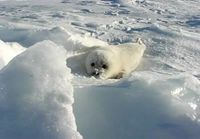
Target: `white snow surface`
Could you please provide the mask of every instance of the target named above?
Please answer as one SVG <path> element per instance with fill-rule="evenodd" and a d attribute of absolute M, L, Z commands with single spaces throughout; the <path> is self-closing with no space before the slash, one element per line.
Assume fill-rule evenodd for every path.
<path fill-rule="evenodd" d="M 25 50 L 26 49 L 19 44 L 17 43 L 4 43 L 4 42 L 0 40 L 0 69 L 4 67 L 6 65 L 7 65 L 10 60 L 17 55 Z"/>
<path fill-rule="evenodd" d="M 29 138 L 48 139 L 74 139 L 78 138 L 93 139 L 148 139 L 152 138 L 159 139 L 200 139 L 200 119 L 200 34 L 200 8 L 199 0 L 167 0 L 85 0 L 23 0 L 25 1 L 6 0 L 0 1 L 0 98 L 0 138 L 9 139 Z M 76 61 L 72 59 L 69 64 L 65 59 L 77 54 L 74 50 L 87 46 L 101 45 L 103 46 L 119 44 L 135 41 L 138 36 L 142 38 L 147 46 L 143 59 L 137 70 L 122 79 L 116 80 L 101 80 L 81 74 L 80 69 L 76 67 Z"/>
<path fill-rule="evenodd" d="M 5 139 L 25 139 L 30 138 L 45 139 L 81 139 L 80 135 L 77 131 L 72 106 L 73 101 L 74 103 L 73 92 L 73 88 L 71 82 L 72 77 L 70 73 L 70 69 L 66 67 L 65 61 L 66 57 L 66 53 L 64 48 L 58 46 L 52 42 L 48 41 L 46 41 L 36 44 L 27 50 L 23 53 L 13 59 L 6 67 L 1 70 L 0 77 L 0 94 L 1 92 L 0 101 L 0 138 Z"/>

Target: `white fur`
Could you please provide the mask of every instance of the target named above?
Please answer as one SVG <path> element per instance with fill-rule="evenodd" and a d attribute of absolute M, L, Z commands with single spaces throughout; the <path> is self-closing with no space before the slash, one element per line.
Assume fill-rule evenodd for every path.
<path fill-rule="evenodd" d="M 84 47 L 83 51 L 80 51 L 81 54 L 78 62 L 81 67 L 89 76 L 93 76 L 105 79 L 112 78 L 120 78 L 124 76 L 122 75 L 128 74 L 137 68 L 141 60 L 146 47 L 141 40 L 142 39 L 138 39 L 135 43 L 129 43 L 113 46 L 107 46 L 105 47 L 101 46 L 97 46 L 85 48 Z M 91 66 L 92 64 L 93 62 L 93 66 Z"/>

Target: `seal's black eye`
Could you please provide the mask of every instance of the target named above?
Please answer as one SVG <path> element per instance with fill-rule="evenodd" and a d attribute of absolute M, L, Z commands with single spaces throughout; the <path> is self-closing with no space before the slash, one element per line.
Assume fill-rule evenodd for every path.
<path fill-rule="evenodd" d="M 94 67 L 95 65 L 95 63 L 91 63 L 91 66 Z"/>
<path fill-rule="evenodd" d="M 103 69 L 107 69 L 108 67 L 108 66 L 104 64 L 103 66 L 102 64 L 102 67 Z"/>

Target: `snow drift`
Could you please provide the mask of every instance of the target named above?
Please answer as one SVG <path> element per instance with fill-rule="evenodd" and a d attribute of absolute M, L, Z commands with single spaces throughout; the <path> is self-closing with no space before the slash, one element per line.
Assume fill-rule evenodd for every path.
<path fill-rule="evenodd" d="M 75 119 L 73 113 L 72 104 L 74 100 L 73 97 L 73 88 L 70 82 L 72 76 L 71 76 L 69 68 L 66 67 L 65 58 L 66 60 L 66 53 L 64 48 L 58 46 L 52 42 L 48 41 L 44 41 L 35 45 L 28 49 L 24 52 L 16 57 L 5 67 L 1 70 L 0 75 L 0 124 L 0 138 L 5 139 L 29 139 L 33 138 L 42 139 L 77 139 L 81 138 L 80 134 L 77 132 L 76 128 Z"/>
<path fill-rule="evenodd" d="M 25 50 L 26 49 L 19 44 L 17 43 L 4 43 L 4 42 L 0 40 L 0 69 L 4 67 L 6 65 L 7 65 L 10 60 L 17 55 Z"/>
<path fill-rule="evenodd" d="M 151 139 L 197 139 L 200 137 L 199 112 L 200 114 L 199 102 L 200 82 L 195 78 L 189 75 L 182 74 L 175 76 L 163 76 L 160 74 L 152 72 L 135 72 L 132 76 L 112 84 L 106 84 L 102 85 L 90 86 L 84 88 L 75 88 L 75 96 L 74 113 L 77 121 L 78 131 L 82 134 L 84 138 L 89 139 Z"/>

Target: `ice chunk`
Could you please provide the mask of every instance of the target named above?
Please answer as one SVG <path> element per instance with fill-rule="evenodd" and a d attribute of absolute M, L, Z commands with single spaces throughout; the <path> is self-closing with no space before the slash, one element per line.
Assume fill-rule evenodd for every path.
<path fill-rule="evenodd" d="M 44 41 L 33 46 L 29 48 L 24 52 L 16 57 L 5 67 L 1 70 L 0 77 L 0 138 L 3 139 L 69 139 L 79 139 L 83 137 L 77 132 L 75 120 L 73 113 L 72 104 L 74 100 L 73 97 L 73 88 L 70 82 L 72 77 L 70 73 L 70 69 L 67 68 L 65 62 L 66 56 L 66 52 L 64 48 L 58 46 L 52 42 L 48 41 Z"/>

